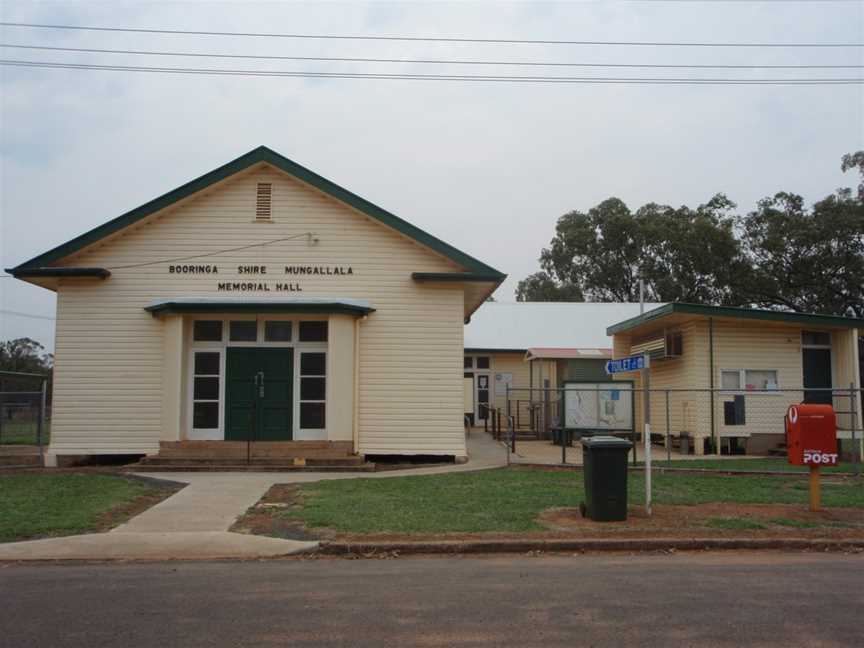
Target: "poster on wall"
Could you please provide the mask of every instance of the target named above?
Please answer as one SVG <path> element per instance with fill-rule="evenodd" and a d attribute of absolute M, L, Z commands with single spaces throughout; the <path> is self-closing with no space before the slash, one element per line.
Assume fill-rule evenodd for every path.
<path fill-rule="evenodd" d="M 495 396 L 506 396 L 508 385 L 512 388 L 513 378 L 513 373 L 495 373 Z"/>
<path fill-rule="evenodd" d="M 631 431 L 633 428 L 632 388 L 630 384 L 615 383 L 570 383 L 565 385 L 564 402 L 565 427 L 573 429 L 586 429 Z"/>

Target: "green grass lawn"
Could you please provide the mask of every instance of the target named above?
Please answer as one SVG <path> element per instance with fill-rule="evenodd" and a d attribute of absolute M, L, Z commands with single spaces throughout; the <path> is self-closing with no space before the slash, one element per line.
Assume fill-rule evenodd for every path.
<path fill-rule="evenodd" d="M 0 427 L 0 445 L 36 445 L 37 441 L 37 425 L 35 421 L 3 421 Z M 42 436 L 43 445 L 47 445 L 50 439 L 50 422 L 46 422 L 43 427 Z"/>
<path fill-rule="evenodd" d="M 0 475 L 0 542 L 39 537 L 77 534 L 98 529 L 106 514 L 119 505 L 129 504 L 142 497 L 157 495 L 166 490 L 140 481 L 112 475 L 94 474 L 65 474 L 20 473 Z"/>
<path fill-rule="evenodd" d="M 584 497 L 582 472 L 511 469 L 498 469 L 469 473 L 325 481 L 300 486 L 303 506 L 278 513 L 300 519 L 309 527 L 325 527 L 346 533 L 374 533 L 521 532 L 542 530 L 535 517 L 549 507 L 577 507 Z M 654 501 L 660 504 L 694 504 L 714 502 L 763 503 L 795 503 L 805 505 L 808 501 L 808 483 L 807 479 L 763 476 L 734 476 L 676 473 L 654 473 Z M 864 480 L 847 478 L 834 483 L 823 483 L 822 502 L 824 507 L 861 507 L 864 517 Z M 631 471 L 629 478 L 630 503 L 637 504 L 644 500 L 643 474 Z"/>
<path fill-rule="evenodd" d="M 797 466 L 789 464 L 785 457 L 755 457 L 753 458 L 704 459 L 663 461 L 652 461 L 652 467 L 666 467 L 683 468 L 739 470 L 797 472 L 807 473 L 810 469 L 806 466 Z M 837 466 L 821 466 L 821 473 L 853 472 L 856 465 L 847 461 Z"/>

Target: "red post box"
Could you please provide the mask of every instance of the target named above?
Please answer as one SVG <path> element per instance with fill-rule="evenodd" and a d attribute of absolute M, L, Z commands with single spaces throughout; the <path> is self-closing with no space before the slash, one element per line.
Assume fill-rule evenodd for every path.
<path fill-rule="evenodd" d="M 789 463 L 795 465 L 821 466 L 826 465 L 832 466 L 838 464 L 838 456 L 836 428 L 836 416 L 832 406 L 824 404 L 800 404 L 790 406 L 786 418 L 786 436 L 788 459 Z"/>

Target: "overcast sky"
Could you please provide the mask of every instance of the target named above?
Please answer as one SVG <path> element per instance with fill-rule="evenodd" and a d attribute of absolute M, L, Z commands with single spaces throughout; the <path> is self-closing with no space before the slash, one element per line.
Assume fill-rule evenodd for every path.
<path fill-rule="evenodd" d="M 613 195 L 635 208 L 646 202 L 696 205 L 723 191 L 747 212 L 759 198 L 786 189 L 813 201 L 858 179 L 840 172 L 840 155 L 864 147 L 864 92 L 861 87 L 556 85 L 187 76 L 107 71 L 47 70 L 0 67 L 0 268 L 13 266 L 230 160 L 262 143 L 511 275 L 495 297 L 510 302 L 517 281 L 537 269 L 537 256 L 553 235 L 556 218 L 572 209 L 584 210 Z M 864 42 L 864 2 L 594 2 L 554 4 L 444 3 L 39 3 L 2 0 L 2 21 L 193 30 L 567 40 L 759 42 Z M 678 64 L 864 64 L 864 49 L 634 47 L 276 39 L 44 30 L 0 27 L 1 42 L 72 47 L 213 52 L 237 54 Z M 607 76 L 862 77 L 862 70 L 662 70 L 483 67 L 198 59 L 0 49 L 1 58 L 142 65 L 324 71 Z M 10 279 L 0 279 L 0 340 L 27 335 L 53 347 L 53 322 L 1 311 L 53 316 L 54 293 Z"/>

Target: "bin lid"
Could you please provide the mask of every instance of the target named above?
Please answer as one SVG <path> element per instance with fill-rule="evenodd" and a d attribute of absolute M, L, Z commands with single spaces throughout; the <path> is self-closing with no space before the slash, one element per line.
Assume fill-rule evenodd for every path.
<path fill-rule="evenodd" d="M 611 448 L 630 449 L 632 446 L 632 442 L 622 438 L 606 435 L 601 436 L 585 437 L 581 439 L 582 445 L 589 449 L 602 448 Z"/>

